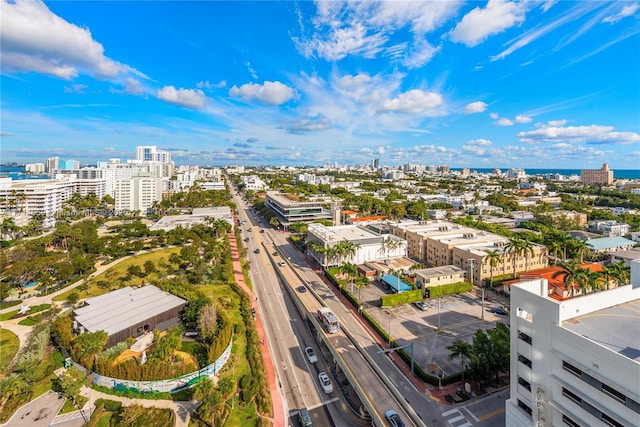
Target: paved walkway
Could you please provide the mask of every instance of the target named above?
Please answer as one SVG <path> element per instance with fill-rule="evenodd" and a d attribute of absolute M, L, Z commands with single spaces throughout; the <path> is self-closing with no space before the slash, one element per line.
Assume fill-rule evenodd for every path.
<path fill-rule="evenodd" d="M 267 344 L 263 346 L 262 356 L 266 371 L 271 393 L 273 419 L 272 421 L 274 426 L 285 426 L 285 419 L 284 408 L 282 398 L 278 388 L 278 382 L 276 377 L 274 364 Z M 251 290 L 244 281 L 237 244 L 234 232 L 230 231 L 228 234 L 231 250 L 235 281 L 249 296 L 251 300 L 252 306 L 256 311 L 256 327 L 259 339 L 267 343 L 265 332 L 258 306 Z M 237 223 L 237 218 L 234 218 L 234 223 Z"/>

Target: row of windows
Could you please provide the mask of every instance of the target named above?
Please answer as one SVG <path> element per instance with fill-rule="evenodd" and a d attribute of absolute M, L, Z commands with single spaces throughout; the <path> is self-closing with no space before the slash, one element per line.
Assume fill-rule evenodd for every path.
<path fill-rule="evenodd" d="M 570 390 L 564 387 L 562 389 L 562 395 L 566 397 L 575 403 L 580 407 L 594 416 L 604 422 L 604 424 L 613 427 L 624 427 L 624 425 L 615 420 L 611 417 L 597 409 L 587 402 L 582 400 L 582 398 L 574 393 Z"/>
<path fill-rule="evenodd" d="M 562 369 L 574 375 L 598 390 L 602 392 L 622 404 L 640 414 L 640 403 L 630 398 L 620 391 L 584 372 L 579 368 L 564 360 L 562 361 Z"/>

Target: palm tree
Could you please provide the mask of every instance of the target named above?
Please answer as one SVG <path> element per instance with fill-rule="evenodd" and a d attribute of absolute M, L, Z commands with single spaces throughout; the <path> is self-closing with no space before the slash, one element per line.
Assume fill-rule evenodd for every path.
<path fill-rule="evenodd" d="M 592 246 L 588 241 L 584 240 L 576 240 L 574 243 L 574 249 L 576 254 L 579 258 L 581 263 L 583 262 L 584 256 L 589 254 L 592 248 Z"/>
<path fill-rule="evenodd" d="M 559 257 L 558 255 L 562 252 L 562 245 L 560 242 L 553 240 L 548 246 L 548 248 L 551 254 L 555 257 L 555 258 L 556 263 Z"/>
<path fill-rule="evenodd" d="M 571 297 L 573 298 L 576 285 L 583 289 L 584 287 L 585 278 L 584 271 L 586 270 L 579 266 L 577 260 L 573 260 L 568 263 L 562 263 L 558 264 L 562 267 L 562 270 L 557 271 L 552 275 L 553 279 L 558 277 L 563 276 L 562 278 L 565 288 L 571 290 Z"/>
<path fill-rule="evenodd" d="M 521 250 L 525 257 L 525 272 L 529 270 L 529 258 L 534 256 L 534 245 L 529 239 L 525 238 L 521 240 Z"/>
<path fill-rule="evenodd" d="M 348 281 L 351 285 L 351 294 L 353 294 L 353 279 L 357 274 L 358 270 L 357 269 L 357 265 L 346 262 L 342 262 L 338 269 L 339 269 L 340 273 L 345 274 L 347 275 Z"/>
<path fill-rule="evenodd" d="M 483 250 L 487 254 L 483 258 L 483 262 L 488 262 L 490 269 L 490 289 L 493 289 L 493 277 L 494 269 L 499 265 L 497 264 L 502 263 L 502 258 L 499 250 L 498 249 L 494 250 Z"/>
<path fill-rule="evenodd" d="M 517 236 L 508 239 L 508 243 L 505 248 L 505 252 L 511 254 L 513 270 L 513 278 L 516 279 L 516 263 L 518 258 L 523 252 L 523 240 Z"/>
<path fill-rule="evenodd" d="M 616 279 L 618 286 L 628 283 L 630 279 L 629 269 L 626 268 L 623 260 L 613 263 L 609 265 L 609 273 L 612 278 Z"/>
<path fill-rule="evenodd" d="M 450 352 L 449 359 L 452 360 L 455 358 L 460 358 L 462 377 L 462 383 L 464 384 L 465 360 L 471 360 L 473 356 L 473 350 L 472 345 L 468 343 L 457 338 L 452 344 L 446 347 Z"/>
<path fill-rule="evenodd" d="M 362 305 L 361 296 L 361 288 L 370 284 L 371 283 L 366 277 L 362 276 L 357 276 L 355 279 L 355 285 L 359 292 L 358 299 L 360 307 Z"/>

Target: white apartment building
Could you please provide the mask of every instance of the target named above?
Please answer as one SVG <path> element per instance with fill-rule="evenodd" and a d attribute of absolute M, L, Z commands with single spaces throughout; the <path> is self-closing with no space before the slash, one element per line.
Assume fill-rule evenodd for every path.
<path fill-rule="evenodd" d="M 63 203 L 71 197 L 73 193 L 77 191 L 76 182 L 71 179 L 66 179 L 60 180 L 52 179 L 40 180 L 36 179 L 28 180 L 18 180 L 14 181 L 10 178 L 0 178 L 0 212 L 13 217 L 23 215 L 29 217 L 37 213 L 42 213 L 45 217 L 43 227 L 47 228 L 52 227 L 55 223 L 55 213 L 61 210 Z"/>
<path fill-rule="evenodd" d="M 247 190 L 260 191 L 267 190 L 268 188 L 267 184 L 261 179 L 256 175 L 252 175 L 250 176 L 242 176 L 241 178 L 243 186 Z"/>
<path fill-rule="evenodd" d="M 26 164 L 25 167 L 25 172 L 33 174 L 41 174 L 45 173 L 45 164 L 43 163 L 33 163 L 31 164 Z"/>
<path fill-rule="evenodd" d="M 506 403 L 506 426 L 583 426 L 640 426 L 640 317 L 637 310 L 640 305 L 640 261 L 632 261 L 631 266 L 631 284 L 613 289 L 596 292 L 561 301 L 549 295 L 548 283 L 544 278 L 511 285 L 510 339 L 511 343 L 510 396 Z"/>
<path fill-rule="evenodd" d="M 344 259 L 330 259 L 326 253 L 319 253 L 313 250 L 313 244 L 309 245 L 307 249 L 309 255 L 325 268 L 347 262 L 354 264 L 361 264 L 368 262 L 406 256 L 406 240 L 387 234 L 379 234 L 366 228 L 365 226 L 351 225 L 334 226 L 328 227 L 318 223 L 312 223 L 308 225 L 307 242 L 313 242 L 325 249 L 333 247 L 346 239 L 358 246 L 355 255 Z"/>
<path fill-rule="evenodd" d="M 630 227 L 628 224 L 619 222 L 614 220 L 596 220 L 589 223 L 588 230 L 599 233 L 607 237 L 616 237 L 628 235 L 630 231 Z"/>
<path fill-rule="evenodd" d="M 115 190 L 115 208 L 117 212 L 130 211 L 139 211 L 142 215 L 146 215 L 147 209 L 151 208 L 154 202 L 162 200 L 162 179 L 154 177 L 149 173 L 140 173 L 128 179 L 121 179 L 116 181 Z"/>

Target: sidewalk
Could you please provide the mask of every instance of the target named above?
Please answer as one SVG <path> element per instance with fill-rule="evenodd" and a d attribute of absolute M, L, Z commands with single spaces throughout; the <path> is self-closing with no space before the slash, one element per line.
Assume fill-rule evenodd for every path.
<path fill-rule="evenodd" d="M 286 425 L 282 397 L 278 389 L 278 384 L 275 372 L 275 368 L 271 356 L 268 345 L 265 345 L 262 352 L 263 360 L 270 388 L 272 404 L 273 419 L 272 421 L 274 426 L 282 426 Z M 258 305 L 252 291 L 249 288 L 244 281 L 235 234 L 232 229 L 228 234 L 231 251 L 235 282 L 247 293 L 251 300 L 252 307 L 256 312 L 256 321 L 255 323 L 259 339 L 262 341 L 267 342 Z M 234 223 L 237 223 L 237 217 L 234 217 Z"/>

